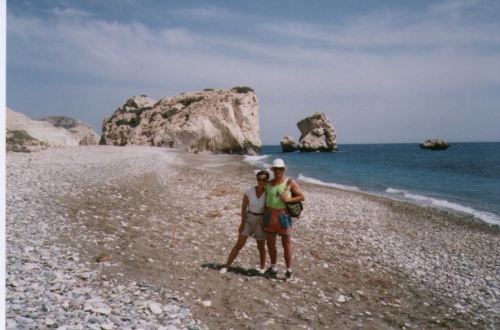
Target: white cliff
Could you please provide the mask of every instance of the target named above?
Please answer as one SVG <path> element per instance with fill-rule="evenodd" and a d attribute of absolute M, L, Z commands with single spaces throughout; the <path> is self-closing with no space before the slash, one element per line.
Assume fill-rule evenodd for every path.
<path fill-rule="evenodd" d="M 130 145 L 137 145 L 167 147 L 186 150 L 190 152 L 217 152 L 247 154 L 255 154 L 261 149 L 258 99 L 254 91 L 249 88 L 236 87 L 230 90 L 207 90 L 200 92 L 184 93 L 173 97 L 163 98 L 158 103 L 144 95 L 131 98 L 124 105 L 119 107 L 113 115 L 104 119 L 100 144 L 125 146 Z"/>
<path fill-rule="evenodd" d="M 24 131 L 34 138 L 46 144 L 51 147 L 68 147 L 79 146 L 80 139 L 76 135 L 61 127 L 56 127 L 47 122 L 35 120 L 31 119 L 23 114 L 12 110 L 6 107 L 6 128 L 11 131 Z"/>
<path fill-rule="evenodd" d="M 56 127 L 64 128 L 70 132 L 76 135 L 79 139 L 79 145 L 96 145 L 99 143 L 100 137 L 93 129 L 90 125 L 83 122 L 79 120 L 63 116 L 51 116 L 41 119 L 41 120 L 49 123 Z"/>

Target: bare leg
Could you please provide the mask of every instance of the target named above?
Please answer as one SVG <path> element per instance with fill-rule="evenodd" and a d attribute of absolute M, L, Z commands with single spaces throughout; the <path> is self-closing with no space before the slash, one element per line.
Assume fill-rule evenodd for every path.
<path fill-rule="evenodd" d="M 266 233 L 266 238 L 268 250 L 272 266 L 277 264 L 277 257 L 276 238 L 276 234 L 274 234 Z"/>
<path fill-rule="evenodd" d="M 286 267 L 288 270 L 288 268 L 292 268 L 292 255 L 291 240 L 291 236 L 282 236 L 282 244 L 284 251 L 284 255 Z"/>
<path fill-rule="evenodd" d="M 239 235 L 237 242 L 231 251 L 228 257 L 225 267 L 228 268 L 229 268 L 232 263 L 237 256 L 239 252 L 244 246 L 246 242 L 248 237 L 243 235 Z"/>
<path fill-rule="evenodd" d="M 266 257 L 265 244 L 265 240 L 257 240 L 257 247 L 259 252 L 260 262 L 260 269 L 265 269 L 266 263 Z"/>

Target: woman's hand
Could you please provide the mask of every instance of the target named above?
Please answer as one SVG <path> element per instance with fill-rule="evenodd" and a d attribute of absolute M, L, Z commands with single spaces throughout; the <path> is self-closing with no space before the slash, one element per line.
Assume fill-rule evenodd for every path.
<path fill-rule="evenodd" d="M 280 199 L 284 202 L 286 203 L 288 202 L 290 198 L 288 197 L 286 193 L 283 193 L 279 195 Z"/>
<path fill-rule="evenodd" d="M 241 236 L 242 231 L 243 233 L 244 228 L 244 224 L 240 224 L 240 226 L 238 228 L 238 232 Z"/>

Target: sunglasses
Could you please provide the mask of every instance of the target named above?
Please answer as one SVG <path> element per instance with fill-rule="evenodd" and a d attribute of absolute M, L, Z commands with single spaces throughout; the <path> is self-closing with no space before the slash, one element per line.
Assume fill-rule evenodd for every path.
<path fill-rule="evenodd" d="M 272 168 L 272 171 L 284 171 L 285 168 L 283 167 L 276 167 Z"/>
<path fill-rule="evenodd" d="M 265 178 L 258 178 L 257 181 L 262 182 L 267 182 L 267 179 Z"/>

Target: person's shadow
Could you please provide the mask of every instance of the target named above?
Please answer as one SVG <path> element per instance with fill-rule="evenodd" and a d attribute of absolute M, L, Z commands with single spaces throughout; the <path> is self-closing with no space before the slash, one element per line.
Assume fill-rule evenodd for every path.
<path fill-rule="evenodd" d="M 240 275 L 253 277 L 254 276 L 268 277 L 264 274 L 259 272 L 259 270 L 255 269 L 248 269 L 238 266 L 232 266 L 228 268 L 228 272 Z M 224 265 L 217 264 L 213 263 L 207 263 L 202 265 L 202 267 L 219 271 L 220 269 L 224 267 Z"/>

